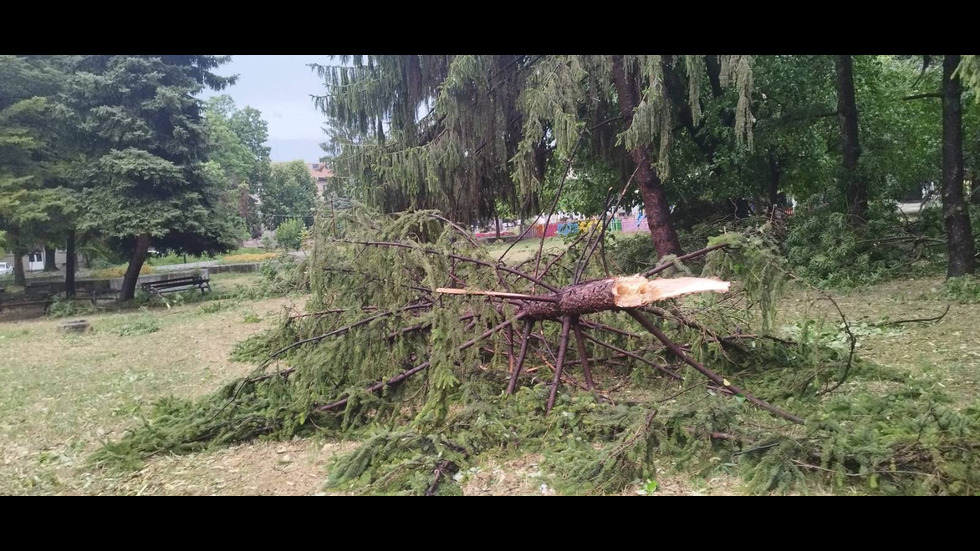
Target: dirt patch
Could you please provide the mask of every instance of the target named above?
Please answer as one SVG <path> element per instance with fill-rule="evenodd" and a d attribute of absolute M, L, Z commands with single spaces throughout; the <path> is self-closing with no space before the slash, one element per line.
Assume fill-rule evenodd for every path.
<path fill-rule="evenodd" d="M 351 450 L 357 444 L 350 442 L 319 442 L 311 440 L 297 440 L 289 442 L 265 442 L 246 444 L 199 454 L 155 458 L 139 471 L 122 480 L 110 480 L 100 493 L 135 495 L 307 495 L 324 494 L 322 489 L 327 477 L 327 467 L 337 454 Z"/>
<path fill-rule="evenodd" d="M 478 466 L 455 476 L 461 479 L 463 495 L 470 496 L 546 495 L 556 495 L 550 481 L 553 476 L 543 472 L 540 466 L 543 457 L 539 454 L 529 454 L 516 459 L 501 461 L 490 459 L 484 461 Z"/>

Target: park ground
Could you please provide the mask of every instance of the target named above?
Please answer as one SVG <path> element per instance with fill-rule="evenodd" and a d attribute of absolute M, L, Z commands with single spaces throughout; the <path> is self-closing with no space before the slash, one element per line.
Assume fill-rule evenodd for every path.
<path fill-rule="evenodd" d="M 178 306 L 86 315 L 94 330 L 84 335 L 64 335 L 57 329 L 64 320 L 45 318 L 0 324 L 0 494 L 174 494 L 185 495 L 232 494 L 308 495 L 322 493 L 332 458 L 357 446 L 357 442 L 314 439 L 257 442 L 188 455 L 151 458 L 139 471 L 122 473 L 95 468 L 87 460 L 103 441 L 121 438 L 127 428 L 135 426 L 150 403 L 165 396 L 192 397 L 208 394 L 234 378 L 247 374 L 253 367 L 228 359 L 233 344 L 274 324 L 284 310 L 301 311 L 306 297 L 295 296 L 249 301 L 228 298 Z M 966 400 L 980 391 L 980 334 L 976 330 L 980 304 L 953 304 L 941 322 L 874 328 L 874 322 L 940 315 L 947 303 L 941 296 L 942 278 L 894 281 L 835 295 L 860 336 L 860 357 L 916 374 L 939 374 L 952 394 Z M 555 493 L 535 454 L 521 457 L 489 458 L 467 474 L 462 488 L 467 495 L 523 494 L 548 495 Z M 654 495 L 711 495 L 744 493 L 739 480 L 728 476 L 699 479 L 663 472 Z M 831 305 L 800 292 L 789 292 L 781 305 L 781 325 L 806 317 L 835 320 Z M 222 274 L 212 278 L 218 295 L 255 280 L 255 274 Z M 830 493 L 830 487 L 812 487 L 806 493 Z M 638 486 L 623 492 L 637 494 Z"/>

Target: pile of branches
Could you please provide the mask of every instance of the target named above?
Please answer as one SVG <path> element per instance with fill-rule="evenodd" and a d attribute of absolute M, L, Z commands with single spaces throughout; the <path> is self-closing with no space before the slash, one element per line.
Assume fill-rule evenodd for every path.
<path fill-rule="evenodd" d="M 762 238 L 732 234 L 710 241 L 708 247 L 678 258 L 668 258 L 642 274 L 622 275 L 604 254 L 606 223 L 575 237 L 561 251 L 546 253 L 540 241 L 532 257 L 513 261 L 510 249 L 497 257 L 471 239 L 466 231 L 431 210 L 385 216 L 357 208 L 317 219 L 315 248 L 305 267 L 311 297 L 305 311 L 285 313 L 279 325 L 238 345 L 234 357 L 258 363 L 254 373 L 198 401 L 162 400 L 141 427 L 98 452 L 97 460 L 129 464 L 163 452 L 183 453 L 256 438 L 285 438 L 312 433 L 355 436 L 366 443 L 333 466 L 333 484 L 367 484 L 371 491 L 440 494 L 459 490 L 454 479 L 485 450 L 506 448 L 547 453 L 554 471 L 585 484 L 574 491 L 614 492 L 651 473 L 655 450 L 697 462 L 698 454 L 720 443 L 737 449 L 756 470 L 749 474 L 784 472 L 764 461 L 776 456 L 792 475 L 812 466 L 851 473 L 856 467 L 845 462 L 846 449 L 822 463 L 813 451 L 842 432 L 821 421 L 819 439 L 803 425 L 803 417 L 776 404 L 833 392 L 853 370 L 853 339 L 849 353 L 829 353 L 817 343 L 791 342 L 769 333 L 784 268 Z M 784 477 L 772 475 L 759 482 L 760 491 L 776 487 Z M 746 379 L 765 386 L 761 396 L 739 383 Z M 703 260 L 703 277 L 694 277 L 687 266 Z"/>

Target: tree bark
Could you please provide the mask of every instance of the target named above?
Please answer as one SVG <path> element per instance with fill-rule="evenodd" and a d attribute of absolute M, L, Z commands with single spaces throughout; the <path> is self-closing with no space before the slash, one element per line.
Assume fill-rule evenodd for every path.
<path fill-rule="evenodd" d="M 947 248 L 948 254 L 947 277 L 955 277 L 974 273 L 976 268 L 975 247 L 967 205 L 964 196 L 963 173 L 962 109 L 961 102 L 962 85 L 958 76 L 954 78 L 953 74 L 960 61 L 961 55 L 948 55 L 944 57 L 943 74 L 943 145 L 942 190 L 944 221 L 947 235 Z"/>
<path fill-rule="evenodd" d="M 26 278 L 25 269 L 23 261 L 23 257 L 27 251 L 14 249 L 14 284 L 17 286 L 26 287 Z"/>
<path fill-rule="evenodd" d="M 769 173 L 768 190 L 768 196 L 770 208 L 770 216 L 778 208 L 779 196 L 778 198 L 780 179 L 781 174 L 778 159 L 772 153 L 768 154 Z"/>
<path fill-rule="evenodd" d="M 44 254 L 45 255 L 43 272 L 54 272 L 58 271 L 56 263 L 56 250 L 54 247 L 46 246 L 44 248 Z"/>
<path fill-rule="evenodd" d="M 132 300 L 135 296 L 136 287 L 140 271 L 147 257 L 151 239 L 149 233 L 143 233 L 138 236 L 133 254 L 131 256 L 124 279 L 119 301 Z"/>
<path fill-rule="evenodd" d="M 644 208 L 654 247 L 660 257 L 673 254 L 680 255 L 682 251 L 676 231 L 670 218 L 669 207 L 662 183 L 653 164 L 648 151 L 645 147 L 636 147 L 629 154 L 637 169 L 634 178 L 639 187 L 644 204 Z M 617 92 L 620 111 L 627 127 L 632 123 L 634 112 L 639 104 L 639 91 L 636 79 L 627 75 L 622 55 L 613 55 L 612 59 L 614 84 Z"/>
<path fill-rule="evenodd" d="M 649 280 L 642 276 L 632 276 L 599 280 L 568 286 L 559 290 L 550 301 L 525 301 L 519 313 L 529 320 L 554 320 L 599 312 L 638 307 L 657 301 L 688 294 L 712 291 L 719 292 L 727 292 L 730 283 L 706 278 L 682 278 Z"/>
<path fill-rule="evenodd" d="M 65 285 L 66 298 L 71 298 L 75 296 L 75 274 L 77 267 L 76 242 L 76 233 L 74 229 L 68 231 L 66 243 Z"/>
<path fill-rule="evenodd" d="M 837 85 L 838 105 L 838 113 L 842 136 L 843 174 L 847 204 L 848 224 L 854 227 L 866 224 L 868 204 L 867 188 L 858 171 L 858 163 L 861 152 L 858 130 L 858 115 L 855 96 L 853 68 L 853 58 L 849 55 L 836 55 L 834 59 Z"/>
<path fill-rule="evenodd" d="M 720 81 L 720 75 L 721 71 L 720 62 L 717 55 L 705 55 L 705 62 L 710 85 L 712 92 L 712 96 L 717 99 L 723 95 L 723 90 Z"/>
<path fill-rule="evenodd" d="M 736 219 L 743 219 L 748 218 L 751 214 L 751 208 L 748 200 L 743 197 L 737 197 L 730 199 L 734 206 L 734 215 Z"/>

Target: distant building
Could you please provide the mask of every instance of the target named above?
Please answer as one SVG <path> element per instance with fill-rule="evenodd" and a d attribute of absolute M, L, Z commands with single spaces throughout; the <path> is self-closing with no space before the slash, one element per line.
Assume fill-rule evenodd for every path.
<path fill-rule="evenodd" d="M 38 272 L 44 270 L 45 258 L 45 252 L 42 246 L 37 246 L 22 257 L 23 264 L 25 272 Z M 55 255 L 55 264 L 59 270 L 63 270 L 67 260 L 66 250 L 58 249 Z M 13 266 L 15 261 L 13 253 L 0 251 L 0 262 L 5 262 Z M 76 268 L 85 268 L 84 259 L 81 254 L 76 254 Z"/>
<path fill-rule="evenodd" d="M 325 190 L 329 184 L 329 180 L 334 176 L 333 172 L 327 167 L 325 163 L 310 163 L 308 166 L 311 176 L 316 180 L 317 192 L 319 197 L 323 198 Z"/>

